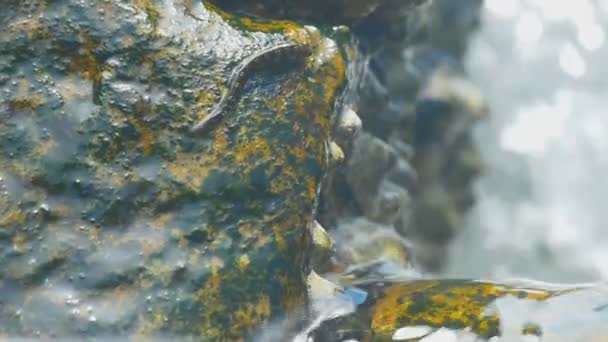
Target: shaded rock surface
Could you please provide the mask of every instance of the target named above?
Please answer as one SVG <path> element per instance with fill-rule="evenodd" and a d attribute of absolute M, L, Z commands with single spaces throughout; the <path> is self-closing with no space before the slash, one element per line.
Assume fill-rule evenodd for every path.
<path fill-rule="evenodd" d="M 304 2 L 296 0 L 266 0 L 258 1 L 236 0 L 212 0 L 212 2 L 217 4 L 223 8 L 243 14 L 276 19 L 288 19 L 302 21 L 311 21 L 317 23 L 328 24 L 350 24 L 367 17 L 373 13 L 379 12 L 386 13 L 392 13 L 392 11 L 397 11 L 402 13 L 425 1 L 426 0 L 312 0 Z"/>

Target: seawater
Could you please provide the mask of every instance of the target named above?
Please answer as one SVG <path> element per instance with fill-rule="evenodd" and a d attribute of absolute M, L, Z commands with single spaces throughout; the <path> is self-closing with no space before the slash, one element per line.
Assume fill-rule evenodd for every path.
<path fill-rule="evenodd" d="M 485 0 L 482 27 L 473 39 L 466 59 L 467 69 L 472 79 L 484 92 L 492 112 L 490 118 L 476 127 L 476 138 L 487 168 L 475 187 L 477 205 L 469 214 L 464 233 L 452 246 L 450 264 L 444 276 L 507 278 L 521 277 L 558 282 L 604 281 L 608 279 L 608 113 L 608 0 Z"/>

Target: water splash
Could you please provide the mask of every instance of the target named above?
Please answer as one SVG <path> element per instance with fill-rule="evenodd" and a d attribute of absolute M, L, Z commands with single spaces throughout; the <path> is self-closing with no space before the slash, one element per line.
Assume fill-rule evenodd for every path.
<path fill-rule="evenodd" d="M 471 45 L 467 59 L 467 67 L 473 80 L 484 90 L 493 111 L 492 118 L 478 127 L 476 134 L 481 152 L 488 165 L 487 171 L 476 186 L 478 205 L 469 215 L 466 233 L 453 245 L 451 265 L 445 275 L 471 277 L 498 277 L 521 276 L 559 282 L 599 281 L 608 279 L 608 234 L 605 228 L 606 213 L 603 204 L 608 193 L 608 183 L 603 181 L 608 167 L 608 121 L 604 112 L 608 86 L 606 27 L 601 25 L 608 14 L 606 1 L 493 0 L 486 1 L 482 29 Z"/>

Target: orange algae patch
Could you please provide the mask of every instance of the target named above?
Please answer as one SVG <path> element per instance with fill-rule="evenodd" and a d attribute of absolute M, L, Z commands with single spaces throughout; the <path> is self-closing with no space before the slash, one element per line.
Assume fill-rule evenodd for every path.
<path fill-rule="evenodd" d="M 556 292 L 513 288 L 487 283 L 474 283 L 468 282 L 432 280 L 433 281 L 420 281 L 404 284 L 394 285 L 388 288 L 372 309 L 372 318 L 371 327 L 378 336 L 390 336 L 400 327 L 410 325 L 426 325 L 434 327 L 470 327 L 472 331 L 481 336 L 493 336 L 498 333 L 499 323 L 499 317 L 495 314 L 488 314 L 486 309 L 495 299 L 510 295 L 523 299 L 541 301 L 560 294 Z"/>
<path fill-rule="evenodd" d="M 199 191 L 210 170 L 210 168 L 207 163 L 203 161 L 205 157 L 199 154 L 191 153 L 178 152 L 174 161 L 167 164 L 167 168 L 170 174 L 178 181 L 182 184 L 188 185 L 189 188 L 194 191 Z"/>
<path fill-rule="evenodd" d="M 34 110 L 39 107 L 46 102 L 45 98 L 37 94 L 33 95 L 30 94 L 29 87 L 30 85 L 28 81 L 24 80 L 20 80 L 18 83 L 17 96 L 10 101 L 9 104 L 11 110 L 20 111 Z"/>
<path fill-rule="evenodd" d="M 91 81 L 97 81 L 101 80 L 102 74 L 101 66 L 96 56 L 95 51 L 99 43 L 95 41 L 87 33 L 81 33 L 80 37 L 82 44 L 77 53 L 71 60 L 71 69 L 78 72 L 82 78 Z"/>
<path fill-rule="evenodd" d="M 20 210 L 13 210 L 0 219 L 0 226 L 6 227 L 7 226 L 17 224 L 15 225 L 20 225 L 24 224 L 26 219 L 26 215 Z"/>
<path fill-rule="evenodd" d="M 154 142 L 154 134 L 152 130 L 144 124 L 143 120 L 137 117 L 136 116 L 132 122 L 138 131 L 140 135 L 140 144 L 144 155 L 149 155 L 152 150 Z"/>
<path fill-rule="evenodd" d="M 271 145 L 268 140 L 260 136 L 256 136 L 249 142 L 247 142 L 237 147 L 236 151 L 234 152 L 236 161 L 240 163 L 245 162 L 253 157 L 257 160 L 257 159 L 264 160 L 269 160 L 271 156 Z"/>
<path fill-rule="evenodd" d="M 240 307 L 234 314 L 235 322 L 232 327 L 232 332 L 238 334 L 241 330 L 246 330 L 250 332 L 260 324 L 266 322 L 270 316 L 271 312 L 270 298 L 263 294 L 256 303 L 246 303 L 240 306 Z"/>
<path fill-rule="evenodd" d="M 22 97 L 18 97 L 13 99 L 10 104 L 12 110 L 20 111 L 33 110 L 41 106 L 45 101 L 43 97 L 38 95 L 32 95 L 34 96 Z"/>
<path fill-rule="evenodd" d="M 217 315 L 225 315 L 225 305 L 220 292 L 221 282 L 219 271 L 224 265 L 223 261 L 217 257 L 213 257 L 210 262 L 211 275 L 204 286 L 196 292 L 196 301 L 204 305 L 205 309 L 201 314 L 200 334 L 206 338 L 222 340 L 223 335 L 222 328 L 215 324 L 214 323 Z"/>

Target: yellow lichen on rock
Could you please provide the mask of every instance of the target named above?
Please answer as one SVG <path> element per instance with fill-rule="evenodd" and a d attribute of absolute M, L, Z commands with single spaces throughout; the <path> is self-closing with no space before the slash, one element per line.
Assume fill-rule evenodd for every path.
<path fill-rule="evenodd" d="M 371 329 L 379 336 L 390 337 L 397 329 L 403 326 L 411 326 L 424 325 L 434 327 L 467 328 L 480 336 L 487 337 L 496 336 L 499 332 L 499 317 L 496 313 L 488 312 L 488 305 L 498 298 L 508 296 L 512 296 L 525 300 L 546 300 L 561 293 L 541 290 L 513 288 L 492 283 L 442 280 L 422 280 L 389 286 L 383 293 L 372 309 Z"/>
<path fill-rule="evenodd" d="M 248 268 L 250 264 L 250 260 L 248 255 L 246 254 L 244 254 L 239 257 L 237 266 L 241 272 L 245 272 Z"/>
<path fill-rule="evenodd" d="M 242 330 L 246 330 L 249 336 L 251 335 L 253 330 L 268 319 L 271 313 L 270 300 L 268 296 L 262 295 L 256 303 L 244 303 L 234 314 L 234 322 L 235 322 L 231 328 L 232 332 L 238 335 L 242 335 Z"/>

